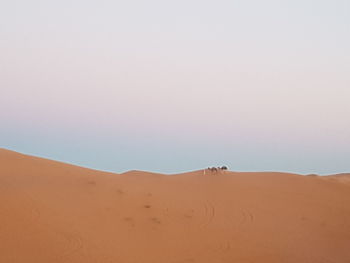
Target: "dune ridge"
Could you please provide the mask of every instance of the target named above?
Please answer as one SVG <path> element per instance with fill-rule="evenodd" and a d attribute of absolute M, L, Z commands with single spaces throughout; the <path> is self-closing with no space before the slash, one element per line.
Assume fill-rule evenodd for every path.
<path fill-rule="evenodd" d="M 88 263 L 120 262 L 131 263 L 197 262 L 204 263 L 255 262 L 264 263 L 299 262 L 350 263 L 350 193 L 349 174 L 325 176 L 304 176 L 295 174 L 271 172 L 228 172 L 213 174 L 205 173 L 201 170 L 173 175 L 164 175 L 150 172 L 132 171 L 121 174 L 103 172 L 18 153 L 0 148 L 0 263 L 45 263 L 49 262 Z"/>

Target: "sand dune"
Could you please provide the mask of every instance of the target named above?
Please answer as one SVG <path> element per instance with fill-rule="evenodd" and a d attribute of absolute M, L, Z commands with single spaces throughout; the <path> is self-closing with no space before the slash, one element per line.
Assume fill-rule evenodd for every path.
<path fill-rule="evenodd" d="M 122 174 L 107 173 L 25 155 L 2 149 L 0 153 L 0 263 L 49 263 L 53 262 L 82 263 L 183 263 L 196 262 L 203 263 L 236 262 L 281 263 L 285 262 L 350 263 L 350 185 L 342 182 L 349 179 L 348 175 L 328 177 L 310 176 L 282 173 L 249 173 L 229 172 L 203 175 L 203 170 L 169 176 L 135 171 Z"/>
<path fill-rule="evenodd" d="M 340 174 L 337 174 L 324 177 L 323 178 L 323 179 L 341 183 L 350 184 L 350 173 L 344 173 Z"/>

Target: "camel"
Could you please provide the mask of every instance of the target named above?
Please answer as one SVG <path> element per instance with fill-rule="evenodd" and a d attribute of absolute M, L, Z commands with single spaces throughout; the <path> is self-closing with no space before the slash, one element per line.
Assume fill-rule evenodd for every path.
<path fill-rule="evenodd" d="M 227 166 L 223 166 L 221 167 L 207 167 L 209 168 L 205 169 L 212 173 L 216 172 L 215 173 L 228 170 Z M 204 170 L 204 175 L 205 173 L 205 172 Z"/>
<path fill-rule="evenodd" d="M 218 170 L 218 168 L 214 167 L 208 167 L 208 170 L 211 172 L 217 172 Z"/>

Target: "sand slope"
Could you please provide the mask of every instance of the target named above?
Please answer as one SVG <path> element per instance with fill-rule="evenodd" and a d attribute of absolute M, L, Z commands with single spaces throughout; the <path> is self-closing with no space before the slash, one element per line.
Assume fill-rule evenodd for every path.
<path fill-rule="evenodd" d="M 344 173 L 340 174 L 337 174 L 324 177 L 322 178 L 326 180 L 332 180 L 330 181 L 337 182 L 346 184 L 350 184 L 350 173 Z"/>
<path fill-rule="evenodd" d="M 100 172 L 0 149 L 0 263 L 47 263 L 56 262 L 87 263 L 91 262 L 108 263 L 114 262 L 127 263 L 209 262 L 270 263 L 294 262 L 341 263 L 350 262 L 350 185 L 336 180 L 329 180 L 316 176 L 311 177 L 282 173 L 240 173 L 228 172 L 220 174 L 205 175 L 200 171 L 170 176 L 134 171 L 120 175 Z"/>

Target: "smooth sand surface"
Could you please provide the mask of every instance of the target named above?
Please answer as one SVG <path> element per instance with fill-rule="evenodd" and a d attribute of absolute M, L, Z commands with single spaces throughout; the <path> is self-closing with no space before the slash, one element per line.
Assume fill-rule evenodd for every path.
<path fill-rule="evenodd" d="M 336 181 L 341 183 L 350 184 L 350 173 L 345 173 L 341 174 L 337 174 L 329 176 L 323 177 L 323 179 L 327 180 Z"/>
<path fill-rule="evenodd" d="M 229 172 L 203 175 L 203 171 L 199 171 L 170 176 L 136 171 L 120 174 L 107 173 L 25 155 L 2 149 L 0 153 L 0 263 L 52 263 L 56 262 L 79 263 L 186 263 L 194 262 L 203 263 L 225 262 L 230 263 L 281 263 L 285 262 L 296 263 L 308 262 L 321 263 L 350 263 L 350 175 L 324 177 L 318 176 L 305 176 L 283 173 L 243 173 Z"/>

